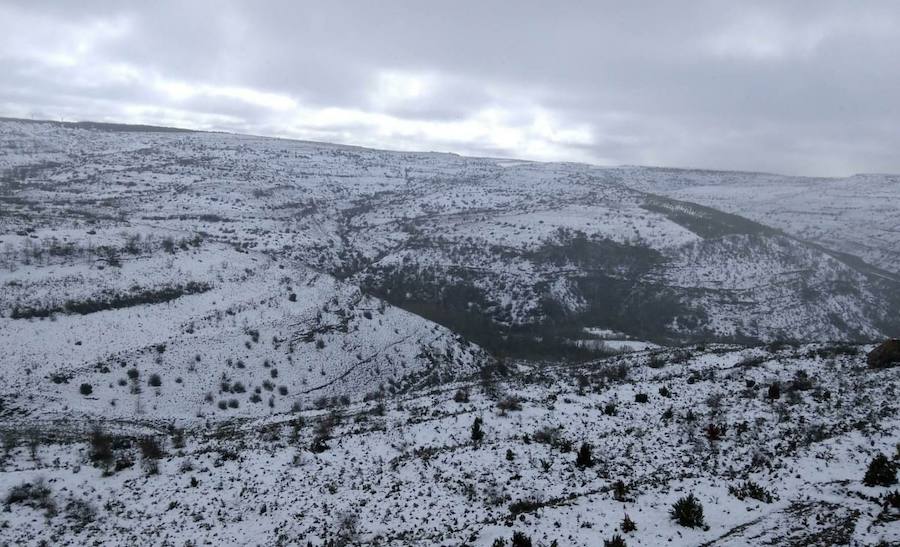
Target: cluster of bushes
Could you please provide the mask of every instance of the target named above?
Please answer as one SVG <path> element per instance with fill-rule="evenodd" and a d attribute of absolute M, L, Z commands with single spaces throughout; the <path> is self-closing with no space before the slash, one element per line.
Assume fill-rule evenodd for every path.
<path fill-rule="evenodd" d="M 742 501 L 748 498 L 757 500 L 766 503 L 771 503 L 776 499 L 774 495 L 760 485 L 752 481 L 748 480 L 740 484 L 729 486 L 729 493 L 738 499 Z"/>
<path fill-rule="evenodd" d="M 316 409 L 320 410 L 328 408 L 332 408 L 349 405 L 351 401 L 348 395 L 343 395 L 341 396 L 328 397 L 326 396 L 318 397 L 313 401 L 313 405 Z"/>
<path fill-rule="evenodd" d="M 150 254 L 160 248 L 167 252 L 174 254 L 176 249 L 187 250 L 192 246 L 199 247 L 204 240 L 199 234 L 193 237 L 176 240 L 170 237 L 164 237 L 158 245 L 153 235 L 132 234 L 126 237 L 125 244 L 121 247 L 105 245 L 94 246 L 90 244 L 80 245 L 71 241 L 62 241 L 55 237 L 44 238 L 38 243 L 31 239 L 25 240 L 20 251 L 25 264 L 36 263 L 42 263 L 49 264 L 54 257 L 89 259 L 94 258 L 105 261 L 108 266 L 115 267 L 121 267 L 121 261 L 119 257 L 123 254 L 129 255 Z M 81 216 L 88 216 L 88 212 L 70 209 L 66 213 Z M 96 231 L 90 230 L 87 234 L 94 235 Z"/>
<path fill-rule="evenodd" d="M 628 378 L 629 371 L 628 366 L 623 363 L 619 363 L 615 364 L 610 364 L 599 369 L 598 369 L 594 375 L 598 381 L 610 383 L 623 382 Z"/>
<path fill-rule="evenodd" d="M 57 502 L 53 499 L 51 490 L 41 477 L 33 482 L 25 482 L 11 488 L 4 501 L 8 511 L 11 505 L 19 504 L 37 510 L 43 510 L 48 519 L 58 514 Z M 66 503 L 64 509 L 66 518 L 72 525 L 76 533 L 95 520 L 97 511 L 92 504 L 84 500 L 72 497 Z"/>
<path fill-rule="evenodd" d="M 333 429 L 343 421 L 343 417 L 339 411 L 333 409 L 329 414 L 319 421 L 314 431 L 314 436 L 309 450 L 315 453 L 320 453 L 325 451 L 330 447 L 327 443 L 331 438 Z"/>
<path fill-rule="evenodd" d="M 518 500 L 510 504 L 509 509 L 510 513 L 514 516 L 533 512 L 544 506 L 544 503 L 536 499 L 521 499 L 523 500 Z"/>
<path fill-rule="evenodd" d="M 10 315 L 11 319 L 45 318 L 55 314 L 72 314 L 85 315 L 106 310 L 126 308 L 139 305 L 164 303 L 178 298 L 182 296 L 206 292 L 210 290 L 211 286 L 204 282 L 192 282 L 184 284 L 156 289 L 137 290 L 130 293 L 120 293 L 109 290 L 103 292 L 102 296 L 79 301 L 70 300 L 59 306 L 37 308 L 14 306 Z"/>
<path fill-rule="evenodd" d="M 239 408 L 240 404 L 238 400 L 233 398 L 227 400 L 223 399 L 218 401 L 217 405 L 220 410 L 235 409 Z"/>
<path fill-rule="evenodd" d="M 522 410 L 522 406 L 521 401 L 518 397 L 514 396 L 507 396 L 500 400 L 496 405 L 503 415 L 510 411 L 518 411 Z"/>
<path fill-rule="evenodd" d="M 572 451 L 572 442 L 563 436 L 561 427 L 556 427 L 546 426 L 539 429 L 531 436 L 527 435 L 523 436 L 523 441 L 527 444 L 533 441 L 542 444 L 546 444 L 562 452 L 566 453 Z"/>
<path fill-rule="evenodd" d="M 461 388 L 455 392 L 453 400 L 458 403 L 468 403 L 470 399 L 469 392 L 467 389 Z"/>
<path fill-rule="evenodd" d="M 509 542 L 504 538 L 496 538 L 492 544 L 492 547 L 532 547 L 533 544 L 531 538 L 522 532 L 515 532 Z M 555 545 L 556 541 L 552 544 Z"/>
<path fill-rule="evenodd" d="M 849 344 L 834 344 L 836 345 L 825 346 L 814 348 L 809 350 L 806 355 L 807 358 L 815 358 L 826 359 L 838 356 L 851 356 L 858 355 L 860 347 Z"/>
<path fill-rule="evenodd" d="M 6 496 L 5 503 L 7 507 L 15 504 L 19 504 L 36 509 L 43 509 L 48 517 L 54 516 L 57 512 L 56 504 L 51 496 L 51 489 L 45 483 L 43 479 L 39 478 L 33 483 L 26 482 L 12 488 Z"/>
<path fill-rule="evenodd" d="M 130 439 L 123 437 L 118 437 L 105 433 L 100 427 L 96 427 L 89 433 L 88 444 L 88 459 L 94 465 L 101 468 L 105 474 L 109 474 L 133 467 L 134 463 L 130 451 L 133 445 Z M 138 439 L 136 445 L 142 457 L 147 474 L 156 474 L 158 470 L 156 461 L 166 455 L 161 441 L 157 437 L 147 436 Z M 183 447 L 183 431 L 173 438 Z"/>

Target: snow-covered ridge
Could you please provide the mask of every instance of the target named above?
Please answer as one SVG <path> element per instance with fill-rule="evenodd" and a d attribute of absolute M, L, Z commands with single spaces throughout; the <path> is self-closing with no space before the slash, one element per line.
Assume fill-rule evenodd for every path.
<path fill-rule="evenodd" d="M 634 188 L 712 207 L 744 216 L 782 230 L 796 237 L 816 242 L 834 250 L 850 254 L 896 274 L 900 273 L 900 217 L 897 213 L 897 204 L 900 200 L 900 175 L 856 175 L 844 178 L 820 178 L 794 177 L 756 173 L 656 169 L 635 167 L 615 169 L 616 176 L 625 184 Z"/>
<path fill-rule="evenodd" d="M 0 263 L 23 289 L 13 292 L 24 307 L 31 300 L 93 289 L 90 278 L 64 270 L 120 258 L 141 260 L 126 247 L 140 234 L 139 248 L 151 247 L 151 265 L 172 254 L 157 247 L 200 238 L 287 261 L 282 264 L 330 274 L 484 344 L 508 339 L 507 348 L 523 347 L 517 329 L 567 348 L 583 327 L 611 328 L 641 339 L 667 343 L 706 340 L 873 340 L 895 331 L 898 284 L 763 224 L 647 194 L 646 187 L 657 175 L 663 185 L 680 171 L 629 168 L 603 169 L 583 165 L 509 162 L 444 154 L 404 153 L 227 134 L 123 131 L 6 121 L 0 123 L 0 162 L 5 166 L 1 196 L 6 211 L 0 235 Z M 36 260 L 55 271 L 52 283 L 22 281 L 14 270 Z M 157 279 L 180 276 L 181 263 L 171 268 L 150 266 Z M 189 272 L 183 275 L 199 283 L 209 281 Z M 125 290 L 112 277 L 101 282 Z M 149 291 L 154 283 L 134 281 Z"/>

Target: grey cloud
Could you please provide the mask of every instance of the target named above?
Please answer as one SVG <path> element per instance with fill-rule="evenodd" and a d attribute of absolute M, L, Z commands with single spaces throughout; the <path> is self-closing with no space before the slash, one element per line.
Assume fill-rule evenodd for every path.
<path fill-rule="evenodd" d="M 224 129 L 317 137 L 391 148 L 443 149 L 456 152 L 526 156 L 542 150 L 540 159 L 583 159 L 588 161 L 763 170 L 814 175 L 842 175 L 865 171 L 900 171 L 898 124 L 900 87 L 900 9 L 895 2 L 723 2 L 659 3 L 499 1 L 438 3 L 393 0 L 385 2 L 207 2 L 12 2 L 6 15 L 66 32 L 103 22 L 123 30 L 95 43 L 62 70 L 38 43 L 28 57 L 0 40 L 0 64 L 11 67 L 0 85 L 0 113 L 63 112 L 84 119 L 128 118 L 140 105 L 143 118 L 121 120 L 155 123 L 146 116 L 177 110 L 190 125 L 193 111 L 204 127 L 220 118 Z M 210 89 L 220 87 L 269 93 L 298 104 L 295 115 L 237 95 L 170 97 L 160 82 Z M 405 90 L 401 80 L 398 97 L 380 97 L 378 85 L 386 73 L 427 81 L 421 93 Z M 102 81 L 104 66 L 136 69 L 136 79 Z M 314 126 L 305 123 L 327 109 L 338 109 L 341 115 L 320 116 Z M 100 73 L 93 83 L 71 75 Z"/>

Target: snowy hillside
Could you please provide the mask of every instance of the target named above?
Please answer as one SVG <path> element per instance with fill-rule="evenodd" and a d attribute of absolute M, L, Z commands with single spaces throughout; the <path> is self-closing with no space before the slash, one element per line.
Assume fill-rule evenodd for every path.
<path fill-rule="evenodd" d="M 116 267 L 77 249 L 67 256 L 28 259 L 31 263 L 4 273 L 0 341 L 8 350 L 0 373 L 5 410 L 67 416 L 73 412 L 99 416 L 176 419 L 257 415 L 285 411 L 318 398 L 401 390 L 476 370 L 486 356 L 445 329 L 361 293 L 359 289 L 309 269 L 256 252 L 240 252 L 227 245 L 195 240 L 166 252 L 147 234 L 137 242 L 134 255 L 123 249 Z M 89 244 L 96 236 L 114 248 L 113 238 L 99 234 L 87 238 Z M 134 242 L 129 234 L 122 234 L 121 243 Z"/>
<path fill-rule="evenodd" d="M 446 374 L 470 373 L 483 356 L 448 333 L 360 293 L 359 288 L 501 353 L 552 356 L 584 346 L 584 328 L 612 329 L 634 338 L 665 343 L 692 341 L 874 340 L 897 331 L 900 284 L 826 250 L 784 237 L 777 230 L 717 211 L 652 195 L 623 185 L 620 172 L 579 165 L 505 162 L 443 154 L 411 154 L 235 135 L 7 121 L 0 122 L 3 214 L 0 238 L 2 337 L 17 341 L 10 357 L 25 366 L 5 373 L 10 393 L 30 398 L 34 389 L 63 409 L 119 405 L 117 412 L 132 412 L 138 403 L 121 377 L 96 377 L 94 370 L 138 367 L 141 378 L 155 373 L 183 383 L 162 393 L 178 403 L 161 405 L 172 415 L 213 413 L 229 391 L 217 393 L 216 386 L 228 381 L 259 387 L 266 370 L 249 376 L 235 363 L 259 360 L 288 375 L 267 380 L 289 396 L 255 394 L 288 409 L 296 395 L 354 393 L 359 382 L 408 382 L 446 360 Z M 62 396 L 82 383 L 98 388 L 87 399 Z M 120 303 L 94 313 L 91 305 L 112 300 Z M 143 394 L 140 411 L 151 412 L 155 403 Z M 262 340 L 243 347 L 251 330 Z M 202 381 L 188 380 L 206 366 Z M 349 337 L 345 331 L 359 328 L 364 335 Z"/>
<path fill-rule="evenodd" d="M 646 168 L 635 167 L 615 169 L 616 177 L 630 187 L 734 213 L 782 230 L 795 237 L 821 244 L 830 249 L 858 257 L 875 266 L 900 275 L 900 216 L 897 205 L 900 201 L 900 178 L 896 175 L 863 174 L 845 178 L 811 178 L 752 173 Z"/>
<path fill-rule="evenodd" d="M 891 482 L 900 464 L 898 367 L 867 367 L 870 345 L 900 332 L 897 228 L 886 205 L 896 189 L 887 176 L 823 182 L 805 216 L 793 214 L 814 181 L 763 176 L 509 161 L 434 153 L 404 153 L 258 137 L 129 126 L 0 120 L 0 503 L 0 545 L 416 545 L 531 546 L 900 544 L 900 498 Z M 833 204 L 866 185 L 849 207 L 821 222 Z M 767 201 L 741 189 L 743 183 L 781 201 Z"/>
<path fill-rule="evenodd" d="M 869 370 L 860 347 L 808 346 L 767 350 L 711 346 L 617 357 L 579 366 L 524 365 L 474 383 L 454 383 L 400 397 L 332 406 L 227 425 L 202 424 L 184 431 L 169 428 L 108 425 L 97 431 L 47 424 L 31 432 L 19 430 L 4 458 L 0 490 L 16 493 L 0 517 L 0 535 L 11 543 L 169 545 L 197 544 L 338 545 L 500 545 L 519 532 L 538 545 L 597 546 L 619 534 L 630 545 L 896 545 L 900 540 L 900 507 L 896 489 L 870 480 L 869 467 L 879 454 L 900 462 L 897 369 Z M 693 494 L 703 513 L 680 523 L 669 514 L 676 501 Z"/>
<path fill-rule="evenodd" d="M 667 200 L 627 186 L 646 188 L 655 170 L 598 169 L 580 165 L 498 161 L 443 154 L 410 154 L 224 134 L 112 130 L 7 121 L 0 124 L 5 185 L 4 247 L 9 268 L 37 244 L 48 254 L 64 252 L 65 245 L 103 244 L 85 233 L 100 225 L 107 231 L 140 231 L 216 241 L 286 259 L 341 278 L 410 311 L 440 323 L 492 349 L 529 348 L 535 334 L 561 348 L 585 328 L 610 328 L 635 336 L 673 343 L 694 340 L 872 340 L 896 331 L 900 282 L 828 249 L 784 239 L 776 229 L 688 203 Z M 757 237 L 736 262 L 735 235 Z M 706 281 L 741 277 L 739 286 Z M 685 261 L 702 247 L 702 263 Z M 660 185 L 669 189 L 668 171 L 660 171 Z M 831 312 L 850 308 L 849 319 Z"/>

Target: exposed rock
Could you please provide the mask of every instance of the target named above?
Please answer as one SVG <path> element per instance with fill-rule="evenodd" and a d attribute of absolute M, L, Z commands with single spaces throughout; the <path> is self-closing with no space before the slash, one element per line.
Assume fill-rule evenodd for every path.
<path fill-rule="evenodd" d="M 900 366 L 900 339 L 889 339 L 884 342 L 868 353 L 867 358 L 868 365 L 873 368 L 886 368 L 894 366 Z"/>

